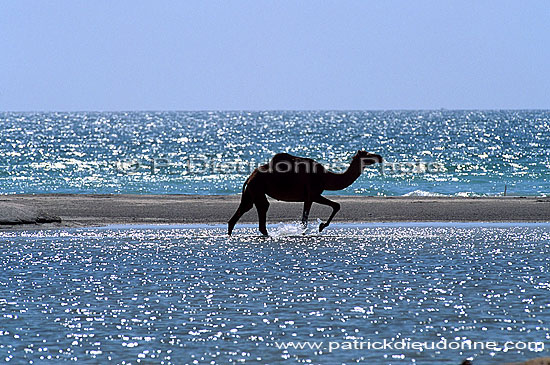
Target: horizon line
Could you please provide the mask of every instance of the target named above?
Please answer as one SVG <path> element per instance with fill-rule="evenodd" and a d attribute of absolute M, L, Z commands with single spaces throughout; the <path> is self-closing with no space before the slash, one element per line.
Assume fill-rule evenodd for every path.
<path fill-rule="evenodd" d="M 62 110 L 0 110 L 0 113 L 118 113 L 141 112 L 159 113 L 162 112 L 205 112 L 218 113 L 222 112 L 235 113 L 279 112 L 401 112 L 405 111 L 412 112 L 456 111 L 545 111 L 550 111 L 550 108 L 481 108 L 477 109 L 463 108 L 399 108 L 394 109 L 186 109 L 125 109 L 116 109 L 95 110 L 91 109 L 87 110 L 70 109 Z"/>

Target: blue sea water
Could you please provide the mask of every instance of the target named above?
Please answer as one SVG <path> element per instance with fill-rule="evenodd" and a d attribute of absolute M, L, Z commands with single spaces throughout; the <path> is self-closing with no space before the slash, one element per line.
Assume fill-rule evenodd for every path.
<path fill-rule="evenodd" d="M 112 112 L 36 113 L 0 113 L 0 194 L 31 193 L 136 193 L 236 194 L 253 168 L 268 161 L 274 153 L 283 152 L 313 158 L 339 171 L 347 164 L 356 150 L 365 149 L 383 155 L 388 163 L 370 168 L 350 187 L 338 194 L 355 195 L 501 195 L 506 185 L 508 194 L 540 196 L 550 194 L 550 111 L 455 111 L 439 110 L 435 111 L 306 111 L 224 112 Z"/>
<path fill-rule="evenodd" d="M 456 364 L 469 357 L 477 364 L 505 363 L 550 355 L 550 224 L 401 224 L 334 224 L 321 235 L 296 235 L 288 225 L 270 226 L 271 238 L 257 237 L 255 227 L 240 226 L 229 239 L 223 227 L 202 226 L 126 227 L 0 232 L 0 362 L 37 363 L 76 360 L 85 363 L 227 364 L 231 362 L 280 363 L 288 359 L 291 363 Z M 373 342 L 426 342 L 428 349 L 346 347 L 346 343 Z M 320 348 L 282 348 L 283 344 L 305 342 Z M 503 350 L 508 340 L 516 347 Z M 490 341 L 496 346 L 481 348 Z"/>

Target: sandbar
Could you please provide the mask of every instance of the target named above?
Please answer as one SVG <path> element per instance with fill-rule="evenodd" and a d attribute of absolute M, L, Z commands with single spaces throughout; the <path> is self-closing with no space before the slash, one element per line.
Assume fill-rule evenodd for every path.
<path fill-rule="evenodd" d="M 238 207 L 240 200 L 240 195 L 181 195 L 83 194 L 17 194 L 0 196 L 0 229 L 21 229 L 98 226 L 117 224 L 209 224 L 226 223 Z M 382 197 L 326 195 L 329 199 L 339 202 L 342 207 L 332 222 L 550 222 L 550 197 Z M 292 203 L 270 200 L 270 207 L 268 213 L 268 223 L 290 222 L 299 220 L 302 213 L 302 203 Z M 331 208 L 314 203 L 310 215 L 310 221 L 314 221 L 318 218 L 325 220 L 330 214 Z M 242 217 L 239 223 L 257 223 L 257 212 L 253 209 Z"/>

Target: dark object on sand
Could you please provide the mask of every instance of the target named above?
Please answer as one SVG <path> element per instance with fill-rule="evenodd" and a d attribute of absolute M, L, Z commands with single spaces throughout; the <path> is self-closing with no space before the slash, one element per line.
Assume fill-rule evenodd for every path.
<path fill-rule="evenodd" d="M 60 223 L 61 221 L 60 217 L 58 216 L 46 213 L 35 207 L 21 204 L 16 204 L 7 202 L 3 202 L 0 206 L 0 226 L 34 225 L 48 223 Z"/>

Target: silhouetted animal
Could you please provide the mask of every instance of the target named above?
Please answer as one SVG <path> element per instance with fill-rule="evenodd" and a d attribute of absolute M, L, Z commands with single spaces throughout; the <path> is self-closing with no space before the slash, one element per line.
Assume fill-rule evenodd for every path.
<path fill-rule="evenodd" d="M 237 210 L 228 223 L 228 232 L 230 236 L 235 225 L 242 215 L 251 209 L 254 204 L 258 212 L 259 224 L 259 229 L 262 234 L 267 235 L 266 222 L 266 215 L 269 205 L 266 195 L 280 201 L 297 202 L 304 202 L 302 222 L 306 227 L 310 209 L 313 202 L 330 206 L 333 210 L 326 223 L 321 223 L 319 227 L 320 232 L 329 225 L 331 221 L 340 208 L 340 204 L 322 196 L 323 190 L 341 190 L 351 185 L 361 174 L 365 166 L 384 161 L 381 156 L 363 151 L 358 151 L 353 157 L 349 166 L 344 173 L 335 173 L 328 170 L 312 159 L 298 157 L 285 153 L 276 154 L 269 163 L 254 170 L 243 186 L 241 202 Z"/>

